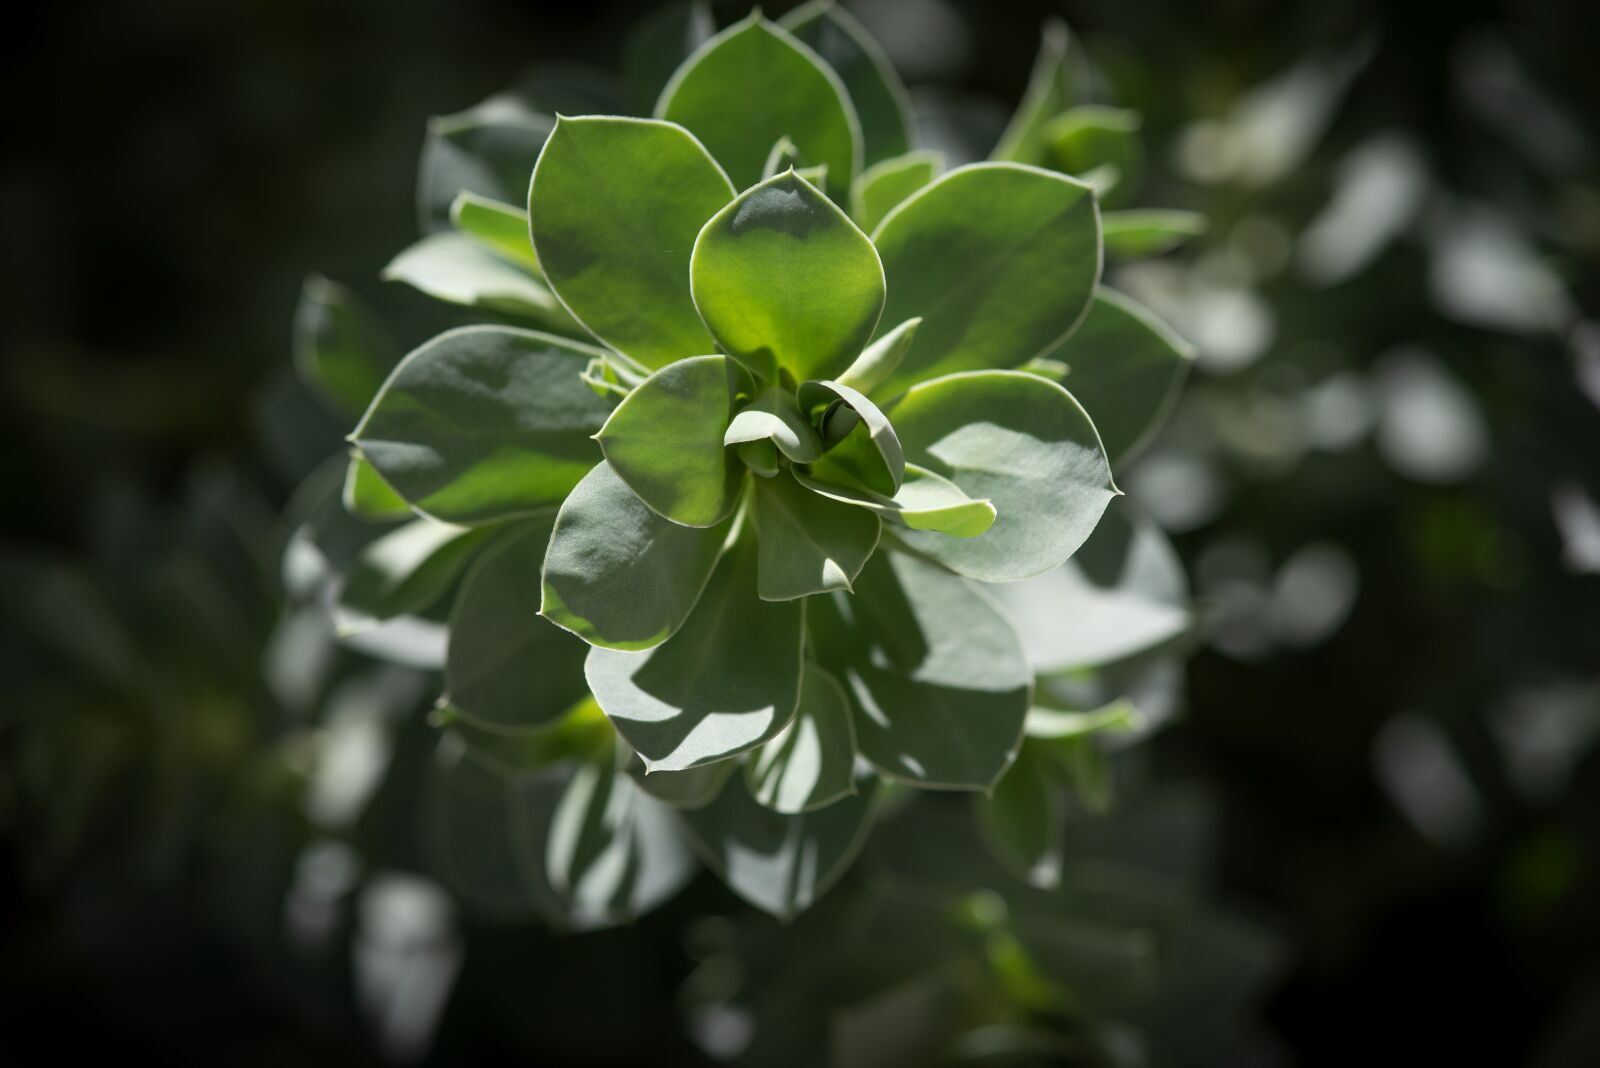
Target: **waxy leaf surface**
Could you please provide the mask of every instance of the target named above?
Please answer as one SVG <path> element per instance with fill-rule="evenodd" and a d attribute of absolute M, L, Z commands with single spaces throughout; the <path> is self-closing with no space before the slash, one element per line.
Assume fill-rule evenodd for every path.
<path fill-rule="evenodd" d="M 881 521 L 869 510 L 839 502 L 806 489 L 781 471 L 776 477 L 761 480 L 754 488 L 752 513 L 759 542 L 759 574 L 757 590 L 761 599 L 775 601 L 789 600 L 829 590 L 848 590 L 879 542 Z"/>

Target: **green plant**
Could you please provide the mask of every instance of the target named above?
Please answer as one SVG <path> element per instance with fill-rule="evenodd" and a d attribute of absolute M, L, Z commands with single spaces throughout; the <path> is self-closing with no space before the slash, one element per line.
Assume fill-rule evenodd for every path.
<path fill-rule="evenodd" d="M 627 919 L 667 897 L 688 878 L 696 852 L 747 901 L 784 917 L 805 908 L 849 866 L 878 810 L 905 788 L 972 790 L 990 843 L 1022 875 L 1043 886 L 1060 877 L 1064 785 L 1094 809 L 1109 800 L 1098 736 L 1138 726 L 1132 694 L 1189 624 L 1183 574 L 1161 534 L 1120 503 L 1113 479 L 1159 425 L 1188 368 L 1188 348 L 1144 309 L 1099 283 L 1104 255 L 1152 252 L 1197 229 L 1182 213 L 1100 213 L 1100 197 L 1127 196 L 1137 171 L 1136 116 L 1107 108 L 1073 107 L 1066 30 L 1051 25 L 1027 96 L 990 160 L 946 170 L 938 154 L 915 150 L 904 88 L 848 14 L 820 2 L 772 23 L 756 13 L 711 37 L 694 9 L 664 29 L 696 45 L 659 94 L 652 118 L 595 115 L 551 120 L 507 96 L 434 126 L 423 165 L 424 239 L 393 261 L 385 274 L 498 321 L 445 331 L 397 363 L 353 432 L 340 516 L 321 511 L 305 539 L 340 560 L 331 592 L 342 631 L 370 635 L 395 618 L 431 614 L 449 628 L 432 817 L 443 862 L 582 927 Z M 300 365 L 335 403 L 354 409 L 378 366 L 373 329 L 346 293 L 319 285 L 302 306 Z"/>

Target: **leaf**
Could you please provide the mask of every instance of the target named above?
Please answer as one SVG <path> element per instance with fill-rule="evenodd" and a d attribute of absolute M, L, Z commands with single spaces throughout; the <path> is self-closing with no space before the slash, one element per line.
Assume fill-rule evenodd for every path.
<path fill-rule="evenodd" d="M 882 322 L 897 323 L 918 314 L 925 319 L 899 370 L 875 392 L 891 398 L 920 380 L 953 371 L 1012 368 L 1055 347 L 1079 322 L 1093 294 L 1101 269 L 1098 210 L 1088 186 L 1065 176 L 1013 164 L 973 164 L 948 173 L 897 207 L 878 227 L 873 238 L 883 261 L 889 289 Z"/>
<path fill-rule="evenodd" d="M 369 310 L 347 288 L 317 275 L 305 278 L 294 318 L 293 342 L 294 362 L 299 378 L 339 415 L 355 415 L 364 409 L 396 361 L 395 345 Z"/>
<path fill-rule="evenodd" d="M 1051 166 L 1066 173 L 1082 177 L 1095 187 L 1099 201 L 1102 205 L 1121 203 L 1138 183 L 1142 166 L 1142 152 L 1138 135 L 1143 121 L 1138 111 L 1102 106 L 1078 106 L 1070 109 L 1051 120 L 1044 131 Z"/>
<path fill-rule="evenodd" d="M 588 694 L 582 671 L 587 646 L 539 615 L 537 594 L 551 521 L 536 521 L 490 545 L 467 571 L 451 613 L 444 686 L 451 706 L 467 721 L 486 729 L 525 730 L 557 720 Z"/>
<path fill-rule="evenodd" d="M 1193 348 L 1145 308 L 1117 291 L 1101 286 L 1084 321 L 1052 356 L 1070 368 L 1064 384 L 1091 415 L 1114 469 L 1122 469 L 1134 459 L 1162 425 L 1173 408 L 1195 357 Z"/>
<path fill-rule="evenodd" d="M 532 109 L 522 98 L 502 92 L 461 113 L 429 119 L 418 176 L 418 207 L 421 231 L 425 234 L 449 230 L 451 206 L 460 193 L 467 192 L 510 205 L 523 203 L 534 162 L 555 121 L 549 116 Z"/>
<path fill-rule="evenodd" d="M 679 65 L 714 35 L 716 28 L 708 0 L 691 0 L 666 5 L 639 20 L 628 34 L 625 44 L 622 64 L 632 113 L 641 114 L 650 111 L 670 77 Z"/>
<path fill-rule="evenodd" d="M 883 412 L 861 393 L 841 383 L 828 381 L 807 381 L 800 386 L 797 397 L 801 410 L 818 428 L 829 450 L 812 468 L 812 474 L 825 481 L 836 480 L 839 472 L 879 494 L 891 497 L 899 491 L 905 472 L 904 456 L 896 432 Z"/>
<path fill-rule="evenodd" d="M 724 435 L 737 409 L 754 391 L 745 369 L 724 355 L 688 358 L 664 367 L 627 394 L 595 437 L 612 469 L 647 506 L 667 519 L 686 526 L 710 527 L 729 517 L 736 503 L 745 471 L 723 445 Z"/>
<path fill-rule="evenodd" d="M 919 316 L 901 323 L 867 347 L 837 379 L 838 384 L 867 395 L 893 373 L 908 350 L 922 321 Z"/>
<path fill-rule="evenodd" d="M 765 181 L 792 168 L 800 168 L 804 166 L 804 160 L 794 143 L 789 137 L 785 136 L 778 139 L 769 152 L 763 166 L 761 180 Z"/>
<path fill-rule="evenodd" d="M 738 768 L 738 761 L 732 758 L 679 771 L 649 770 L 636 755 L 627 763 L 627 772 L 641 790 L 657 800 L 676 809 L 698 809 L 708 804 L 720 794 L 727 781 Z"/>
<path fill-rule="evenodd" d="M 1042 706 L 1031 707 L 1025 722 L 1025 733 L 1030 738 L 1053 740 L 1080 737 L 1101 732 L 1120 733 L 1136 731 L 1144 726 L 1144 716 L 1133 703 L 1125 698 L 1120 698 L 1105 706 L 1088 712 L 1068 711 Z"/>
<path fill-rule="evenodd" d="M 853 183 L 851 193 L 851 213 L 864 231 L 871 233 L 896 206 L 933 181 L 943 167 L 945 158 L 938 152 L 919 150 L 879 161 L 865 170 Z"/>
<path fill-rule="evenodd" d="M 561 118 L 539 157 L 528 196 L 532 243 L 549 286 L 580 324 L 601 341 L 650 369 L 714 349 L 689 297 L 688 266 L 695 239 L 704 223 L 735 195 L 726 175 L 694 137 L 672 123 L 617 117 Z"/>
<path fill-rule="evenodd" d="M 742 779 L 734 779 L 713 803 L 682 818 L 699 855 L 741 899 L 781 919 L 790 919 L 813 904 L 843 875 L 860 851 L 870 828 L 876 781 L 868 778 L 857 793 L 819 810 L 797 815 L 782 815 L 753 800 Z"/>
<path fill-rule="evenodd" d="M 350 456 L 342 492 L 341 501 L 347 513 L 361 519 L 380 522 L 409 519 L 414 516 L 408 503 L 386 484 L 367 460 L 358 454 Z"/>
<path fill-rule="evenodd" d="M 912 131 L 911 108 L 908 94 L 887 55 L 867 31 L 846 9 L 830 0 L 811 0 L 780 18 L 779 24 L 815 51 L 843 82 L 860 122 L 863 147 L 863 167 L 905 152 L 910 148 Z"/>
<path fill-rule="evenodd" d="M 813 50 L 755 12 L 710 39 L 675 72 L 656 104 L 654 116 L 681 124 L 697 136 L 725 169 L 738 190 L 758 183 L 768 148 L 782 137 L 789 136 L 807 160 L 829 166 L 831 195 L 842 200 L 860 167 L 862 136 L 858 116 L 838 75 Z"/>
<path fill-rule="evenodd" d="M 830 590 L 848 590 L 879 542 L 880 522 L 874 513 L 810 492 L 782 473 L 759 482 L 754 489 L 752 513 L 759 543 L 758 594 L 765 601 L 786 601 Z"/>
<path fill-rule="evenodd" d="M 978 538 L 958 540 L 912 530 L 899 535 L 907 545 L 958 573 L 987 582 L 1010 582 L 1038 574 L 1061 564 L 1086 540 L 1117 490 L 1095 428 L 1076 400 L 1059 386 L 1035 375 L 1014 371 L 963 372 L 914 386 L 891 410 L 909 460 L 948 478 L 969 496 L 992 500 L 997 514 L 992 528 Z"/>
<path fill-rule="evenodd" d="M 359 554 L 341 590 L 335 613 L 337 630 L 344 635 L 361 631 L 385 620 L 423 610 L 442 596 L 462 571 L 488 531 L 455 526 L 420 517 L 373 540 Z"/>
<path fill-rule="evenodd" d="M 752 797 L 764 807 L 789 815 L 824 808 L 854 793 L 856 748 L 849 701 L 837 680 L 814 664 L 804 666 L 799 706 L 795 719 L 779 735 L 753 752 L 745 765 L 746 784 Z"/>
<path fill-rule="evenodd" d="M 491 522 L 556 506 L 595 462 L 595 448 L 590 438 L 609 415 L 609 405 L 586 386 L 580 373 L 599 352 L 592 347 L 537 332 L 490 326 L 469 326 L 445 332 L 412 352 L 397 366 L 350 439 L 389 485 L 420 511 L 442 520 L 466 524 Z"/>
<path fill-rule="evenodd" d="M 731 522 L 707 529 L 685 527 L 668 521 L 646 507 L 604 461 L 594 467 L 572 491 L 558 512 L 543 566 L 541 615 L 593 645 L 635 651 L 659 644 L 676 633 L 698 601 L 727 540 Z"/>
<path fill-rule="evenodd" d="M 554 813 L 546 846 L 546 863 L 552 887 L 569 903 L 571 923 L 581 931 L 630 922 L 675 895 L 694 873 L 693 859 L 679 833 L 670 809 L 641 791 L 630 777 L 617 771 L 609 756 L 602 763 L 580 765 Z"/>
<path fill-rule="evenodd" d="M 571 320 L 549 289 L 526 269 L 501 258 L 472 235 L 456 232 L 431 234 L 399 253 L 382 271 L 383 280 L 402 282 L 437 300 L 512 317 L 527 319 L 558 328 L 571 327 Z"/>
<path fill-rule="evenodd" d="M 616 728 L 652 770 L 676 771 L 719 760 L 752 748 L 775 736 L 792 718 L 798 702 L 805 602 L 767 602 L 756 596 L 757 567 L 754 540 L 746 537 L 721 559 L 694 611 L 671 641 L 639 653 L 595 647 L 589 654 L 585 669 L 592 692 Z"/>
<path fill-rule="evenodd" d="M 1056 17 L 1044 22 L 1041 33 L 1041 45 L 1022 100 L 991 155 L 990 159 L 1042 165 L 1047 159 L 1046 125 L 1070 105 L 1074 93 L 1068 79 L 1071 37 L 1066 24 Z"/>
<path fill-rule="evenodd" d="M 450 219 L 458 230 L 473 237 L 506 259 L 542 277 L 537 259 L 530 241 L 527 213 L 507 204 L 468 192 L 461 192 L 450 207 Z"/>
<path fill-rule="evenodd" d="M 989 529 L 997 514 L 989 500 L 973 500 L 947 479 L 914 464 L 907 464 L 901 490 L 891 499 L 861 487 L 848 487 L 816 479 L 798 471 L 794 473 L 798 482 L 812 492 L 837 501 L 872 510 L 881 516 L 909 529 L 936 531 L 955 537 L 975 537 Z"/>
<path fill-rule="evenodd" d="M 771 381 L 777 381 L 776 368 L 784 368 L 797 380 L 831 375 L 846 368 L 871 338 L 884 302 L 884 272 L 870 241 L 827 197 L 790 170 L 750 188 L 709 220 L 696 241 L 690 271 L 694 303 L 720 349 Z"/>
<path fill-rule="evenodd" d="M 990 796 L 975 799 L 977 821 L 997 856 L 1029 884 L 1044 890 L 1059 886 L 1064 858 L 1066 815 L 1065 800 L 1052 774 L 1048 757 L 1042 755 L 1036 742 L 1024 744 L 1015 763 L 999 782 Z"/>
<path fill-rule="evenodd" d="M 1197 212 L 1151 209 L 1126 209 L 1102 213 L 1102 233 L 1106 255 L 1112 259 L 1125 260 L 1160 254 L 1184 242 L 1187 238 L 1205 233 L 1207 228 L 1207 216 Z"/>
<path fill-rule="evenodd" d="M 1098 526 L 1073 558 L 1057 568 L 1023 581 L 995 587 L 992 592 L 1016 625 L 1035 672 L 1045 674 L 1110 663 L 1159 647 L 1187 632 L 1191 623 L 1187 583 L 1181 562 L 1166 536 L 1148 519 L 1138 515 L 1121 499 L 1108 506 Z"/>
<path fill-rule="evenodd" d="M 792 393 L 779 386 L 770 386 L 763 390 L 750 404 L 735 415 L 724 434 L 724 445 L 729 446 L 752 442 L 769 441 L 791 460 L 803 463 L 815 460 L 822 452 L 821 440 L 801 413 Z"/>
<path fill-rule="evenodd" d="M 922 786 L 988 790 L 1010 764 L 1020 742 L 1032 678 L 1013 628 L 996 606 L 965 580 L 934 565 L 900 553 L 879 552 L 862 571 L 853 596 L 835 593 L 808 600 L 809 635 L 819 663 L 842 681 L 852 699 L 857 742 L 861 754 L 885 776 Z"/>

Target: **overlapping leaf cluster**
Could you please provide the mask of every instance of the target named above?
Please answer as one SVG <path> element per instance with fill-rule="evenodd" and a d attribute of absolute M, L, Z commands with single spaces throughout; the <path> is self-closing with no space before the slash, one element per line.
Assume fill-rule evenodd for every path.
<path fill-rule="evenodd" d="M 1071 781 L 1091 800 L 1101 790 L 1094 738 L 1136 719 L 1115 666 L 1171 643 L 1188 625 L 1182 573 L 1160 535 L 1119 503 L 1112 475 L 1152 433 L 1186 372 L 1187 348 L 1143 309 L 1100 283 L 1104 248 L 1141 255 L 1193 226 L 1177 213 L 1101 213 L 1101 200 L 1125 194 L 1137 170 L 1136 115 L 1099 107 L 1072 107 L 1066 31 L 1051 27 L 1024 103 L 989 160 L 947 170 L 937 153 L 915 150 L 904 90 L 874 44 L 846 13 L 820 2 L 773 23 L 755 14 L 713 35 L 696 14 L 658 27 L 696 44 L 644 118 L 602 115 L 548 119 L 506 97 L 435 126 L 424 161 L 424 223 L 436 230 L 391 263 L 388 275 L 500 321 L 446 331 L 398 362 L 354 431 L 343 500 L 349 514 L 379 525 L 340 582 L 338 618 L 352 634 L 428 608 L 451 590 L 437 796 L 438 843 L 463 868 L 506 854 L 522 862 L 503 877 L 579 925 L 611 922 L 643 911 L 682 885 L 697 852 L 747 900 L 778 915 L 802 910 L 845 869 L 869 827 L 880 784 L 979 791 L 980 821 L 1001 853 L 1039 884 L 1059 873 L 1059 790 Z M 348 404 L 370 388 L 355 370 L 372 329 L 336 290 L 320 287 L 302 310 L 302 367 Z"/>

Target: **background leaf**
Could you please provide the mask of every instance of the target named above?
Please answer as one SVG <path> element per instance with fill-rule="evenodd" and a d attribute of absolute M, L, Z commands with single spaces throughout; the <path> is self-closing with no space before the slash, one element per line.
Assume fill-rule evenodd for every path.
<path fill-rule="evenodd" d="M 939 153 L 930 151 L 914 151 L 878 161 L 863 172 L 851 186 L 851 213 L 864 231 L 871 233 L 893 208 L 935 179 L 943 165 L 943 158 Z"/>
<path fill-rule="evenodd" d="M 831 0 L 811 0 L 783 16 L 778 23 L 814 51 L 838 74 L 859 117 L 863 146 L 863 167 L 907 151 L 911 144 L 911 111 L 907 91 L 882 48 L 848 10 Z"/>
<path fill-rule="evenodd" d="M 429 120 L 422 152 L 417 184 L 419 227 L 424 234 L 451 229 L 450 207 L 460 193 L 468 192 L 511 205 L 524 203 L 529 175 L 541 148 L 554 126 L 554 118 L 532 108 L 525 100 L 512 93 L 500 93 L 467 110 Z"/>
<path fill-rule="evenodd" d="M 1071 35 L 1065 23 L 1058 18 L 1050 18 L 1043 23 L 1040 47 L 1023 98 L 991 155 L 991 159 L 1041 165 L 1048 159 L 1045 126 L 1071 103 L 1075 94 L 1069 76 L 1071 53 Z"/>
<path fill-rule="evenodd" d="M 1160 254 L 1177 246 L 1190 237 L 1205 233 L 1207 226 L 1206 216 L 1197 212 L 1156 209 L 1124 209 L 1102 213 L 1102 233 L 1106 257 L 1113 259 L 1131 259 Z"/>
<path fill-rule="evenodd" d="M 975 799 L 976 820 L 999 858 L 1029 884 L 1046 890 L 1060 883 L 1064 858 L 1066 814 L 1064 796 L 1055 776 L 1061 774 L 1050 765 L 1050 757 L 1042 755 L 1040 742 L 1025 742 L 1016 760 L 989 796 Z"/>
<path fill-rule="evenodd" d="M 460 574 L 488 531 L 454 526 L 421 517 L 388 532 L 371 542 L 360 552 L 340 592 L 336 615 L 337 627 L 344 632 L 354 632 L 392 618 L 423 610 L 441 597 Z"/>
<path fill-rule="evenodd" d="M 468 192 L 461 192 L 451 205 L 450 218 L 456 229 L 473 237 L 500 255 L 543 278 L 530 239 L 527 213 L 522 209 Z"/>
<path fill-rule="evenodd" d="M 804 666 L 797 716 L 783 732 L 750 754 L 745 766 L 746 783 L 752 797 L 768 809 L 790 815 L 826 807 L 855 792 L 856 745 L 849 701 L 837 680 L 813 663 Z"/>
<path fill-rule="evenodd" d="M 546 285 L 525 267 L 516 265 L 497 254 L 472 234 L 445 231 L 427 236 L 398 253 L 381 272 L 384 280 L 402 282 L 435 299 L 449 303 L 566 329 L 574 324 Z"/>
<path fill-rule="evenodd" d="M 296 372 L 338 415 L 354 417 L 363 411 L 399 357 L 393 341 L 373 315 L 346 287 L 314 274 L 305 279 L 294 317 L 293 350 Z"/>
<path fill-rule="evenodd" d="M 341 502 L 346 512 L 360 519 L 382 522 L 410 519 L 414 515 L 408 503 L 387 484 L 367 460 L 357 453 L 349 457 L 341 495 Z"/>

